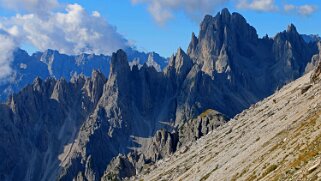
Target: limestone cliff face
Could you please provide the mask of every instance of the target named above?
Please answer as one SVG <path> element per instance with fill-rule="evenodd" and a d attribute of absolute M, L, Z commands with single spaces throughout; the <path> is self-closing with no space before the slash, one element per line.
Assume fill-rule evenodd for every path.
<path fill-rule="evenodd" d="M 187 53 L 198 67 L 193 67 L 189 73 L 189 78 L 196 78 L 201 79 L 196 82 L 206 82 L 207 86 L 197 88 L 203 91 L 201 95 L 206 96 L 215 92 L 216 96 L 212 96 L 204 100 L 198 99 L 199 107 L 194 109 L 201 109 L 210 105 L 215 105 L 214 109 L 219 111 L 231 117 L 245 108 L 249 105 L 271 94 L 277 89 L 303 75 L 307 64 L 311 61 L 311 57 L 317 53 L 316 43 L 306 43 L 297 31 L 294 25 L 290 25 L 287 30 L 277 34 L 274 38 L 265 37 L 259 38 L 254 28 L 247 23 L 243 16 L 237 13 L 231 13 L 226 9 L 224 9 L 214 17 L 207 15 L 201 23 L 198 38 L 193 34 Z M 224 95 L 225 91 L 229 94 Z M 192 107 L 191 104 L 186 107 Z M 230 105 L 238 105 L 233 107 Z"/>
<path fill-rule="evenodd" d="M 213 76 L 215 72 L 222 73 L 229 70 L 231 67 L 233 56 L 237 54 L 247 56 L 245 57 L 253 56 L 253 49 L 258 43 L 258 36 L 255 29 L 247 23 L 244 17 L 237 13 L 232 14 L 226 9 L 224 9 L 214 17 L 207 15 L 202 22 L 200 26 L 200 31 L 198 39 L 193 35 L 188 51 L 188 53 L 192 59 L 202 66 L 202 70 L 208 74 Z"/>
<path fill-rule="evenodd" d="M 1 180 L 55 180 L 60 171 L 59 165 L 64 161 L 65 156 L 59 156 L 66 148 L 66 152 L 70 144 L 73 144 L 75 138 L 81 126 L 96 105 L 95 101 L 96 97 L 100 97 L 103 87 L 97 84 L 97 82 L 106 80 L 100 72 L 93 72 L 93 78 L 75 77 L 70 83 L 63 80 L 48 79 L 44 81 L 38 78 L 30 85 L 25 88 L 18 94 L 14 95 L 9 99 L 7 104 L 2 104 L 0 110 L 1 114 L 0 119 L 1 124 L 0 131 L 2 141 L 0 145 L 0 158 L 4 161 L 0 169 Z M 85 92 L 91 92 L 89 95 Z"/>
<path fill-rule="evenodd" d="M 311 62 L 308 63 L 305 69 L 306 74 L 307 73 L 315 69 L 321 61 L 321 42 L 318 42 L 317 45 L 319 53 L 315 54 L 312 58 Z"/>
<path fill-rule="evenodd" d="M 273 52 L 274 58 L 276 62 L 272 70 L 271 74 L 274 78 L 279 84 L 283 82 L 287 83 L 290 79 L 291 80 L 295 79 L 299 77 L 305 72 L 305 68 L 307 64 L 311 61 L 311 58 L 315 52 L 312 51 L 307 44 L 299 34 L 293 24 L 289 25 L 287 30 L 280 33 L 275 36 L 273 46 Z"/>
<path fill-rule="evenodd" d="M 110 73 L 107 81 L 104 86 L 102 94 L 93 112 L 81 127 L 72 150 L 66 153 L 68 161 L 63 165 L 59 179 L 64 180 L 71 180 L 75 178 L 87 180 L 100 180 L 107 168 L 112 169 L 112 166 L 108 166 L 110 162 L 120 164 L 124 164 L 122 157 L 112 158 L 120 154 L 126 154 L 131 150 L 128 148 L 136 146 L 132 136 L 149 137 L 153 134 L 155 130 L 166 127 L 158 121 L 166 121 L 169 114 L 167 112 L 163 114 L 158 111 L 165 107 L 166 111 L 167 107 L 162 105 L 166 97 L 166 90 L 164 76 L 153 67 L 145 65 L 138 70 L 138 66 L 134 66 L 130 69 L 125 51 L 120 50 L 112 55 Z M 118 174 L 123 175 L 121 169 Z"/>
<path fill-rule="evenodd" d="M 146 167 L 146 174 L 137 175 L 132 180 L 205 180 L 209 181 L 216 180 L 284 180 L 288 181 L 293 180 L 320 180 L 321 176 L 321 161 L 320 154 L 321 148 L 320 144 L 321 140 L 321 82 L 310 83 L 310 74 L 321 74 L 319 67 L 316 71 L 309 73 L 285 86 L 269 97 L 257 103 L 236 116 L 227 123 L 197 141 L 192 143 L 187 149 L 182 152 L 178 152 L 171 156 L 156 163 L 155 165 Z"/>
<path fill-rule="evenodd" d="M 98 71 L 93 72 L 91 78 L 74 75 L 70 82 L 63 79 L 56 80 L 52 78 L 44 81 L 38 78 L 19 93 L 12 96 L 7 103 L 0 105 L 0 134 L 2 141 L 0 145 L 0 157 L 5 164 L 0 164 L 0 180 L 96 180 L 127 177 L 146 171 L 145 167 L 179 151 L 183 151 L 185 146 L 223 125 L 226 121 L 258 101 L 270 95 L 280 87 L 302 75 L 312 55 L 316 54 L 316 44 L 308 44 L 303 41 L 293 25 L 289 26 L 288 30 L 280 33 L 273 39 L 268 37 L 258 38 L 256 31 L 241 15 L 225 9 L 214 17 L 207 15 L 201 24 L 199 36 L 193 35 L 187 54 L 180 47 L 172 57 L 163 72 L 151 65 L 152 60 L 141 66 L 129 65 L 126 53 L 122 49 L 113 54 L 110 60 L 110 68 L 108 78 Z M 48 56 L 57 56 L 55 52 L 48 52 Z"/>

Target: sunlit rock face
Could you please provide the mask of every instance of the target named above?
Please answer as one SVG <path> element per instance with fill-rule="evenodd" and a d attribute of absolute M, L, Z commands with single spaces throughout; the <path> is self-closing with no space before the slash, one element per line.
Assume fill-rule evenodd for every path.
<path fill-rule="evenodd" d="M 108 69 L 92 72 L 90 78 L 76 74 L 71 75 L 69 79 L 63 78 L 59 79 L 49 78 L 45 80 L 38 78 L 30 85 L 8 99 L 7 103 L 0 106 L 0 134 L 2 141 L 0 145 L 0 157 L 5 164 L 0 164 L 0 180 L 96 180 L 127 177 L 144 172 L 144 165 L 151 164 L 174 153 L 179 150 L 184 151 L 184 147 L 188 142 L 196 140 L 214 130 L 251 105 L 272 94 L 279 88 L 304 74 L 305 70 L 313 55 L 317 54 L 317 43 L 306 43 L 293 25 L 273 38 L 265 37 L 259 38 L 254 28 L 238 13 L 231 13 L 225 9 L 214 17 L 207 15 L 201 24 L 198 38 L 193 34 L 187 53 L 180 49 L 168 60 L 168 65 L 163 69 L 156 65 L 158 55 L 149 55 L 147 62 L 141 65 L 129 63 L 128 53 L 120 49 L 108 59 Z M 49 51 L 39 56 L 48 75 L 55 74 L 55 57 L 65 57 L 57 52 Z M 87 63 L 79 56 L 76 63 L 82 65 Z M 19 66 L 24 70 L 29 64 Z"/>

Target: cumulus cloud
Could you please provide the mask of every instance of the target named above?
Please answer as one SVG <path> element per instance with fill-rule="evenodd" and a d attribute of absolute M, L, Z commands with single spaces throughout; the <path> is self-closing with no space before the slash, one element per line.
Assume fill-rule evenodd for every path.
<path fill-rule="evenodd" d="M 237 8 L 244 9 L 249 9 L 259 11 L 263 11 L 267 12 L 272 11 L 277 11 L 278 9 L 277 5 L 276 5 L 274 0 L 243 0 L 239 0 L 238 5 L 237 3 Z"/>
<path fill-rule="evenodd" d="M 153 17 L 159 24 L 163 24 L 174 16 L 174 12 L 179 11 L 181 11 L 191 17 L 194 18 L 200 17 L 208 13 L 213 13 L 214 10 L 219 6 L 230 0 L 132 0 L 130 1 L 134 4 L 144 3 L 148 5 L 148 10 Z"/>
<path fill-rule="evenodd" d="M 47 17 L 53 8 L 55 8 L 60 4 L 56 1 L 58 0 L 0 0 L 0 3 L 2 7 L 13 10 L 18 11 L 24 11 L 29 13 L 33 13 L 38 15 L 41 17 Z"/>
<path fill-rule="evenodd" d="M 291 4 L 286 4 L 284 5 L 284 9 L 287 13 L 288 12 L 292 11 L 296 9 L 296 6 Z"/>
<path fill-rule="evenodd" d="M 300 15 L 307 16 L 311 15 L 312 14 L 317 11 L 317 6 L 308 4 L 298 6 L 291 4 L 285 4 L 284 6 L 284 10 L 287 12 L 294 12 Z"/>
<path fill-rule="evenodd" d="M 293 12 L 303 16 L 308 16 L 314 13 L 315 11 L 316 13 L 317 7 L 314 5 L 307 4 L 299 6 L 298 6 L 291 4 L 285 4 L 283 8 L 284 8 L 285 12 Z"/>
<path fill-rule="evenodd" d="M 68 4 L 66 7 L 64 12 L 51 12 L 49 16 L 45 19 L 36 14 L 31 13 L 23 15 L 17 15 L 13 17 L 0 20 L 0 27 L 4 28 L 4 29 L 17 39 L 21 41 L 30 43 L 40 50 L 53 49 L 58 50 L 63 53 L 70 54 L 90 53 L 103 54 L 110 54 L 118 49 L 127 46 L 127 40 L 117 32 L 116 28 L 112 26 L 97 12 L 87 13 L 83 7 L 77 4 Z"/>
<path fill-rule="evenodd" d="M 274 0 L 131 0 L 132 4 L 146 4 L 149 12 L 152 15 L 156 22 L 162 25 L 172 18 L 173 18 L 176 12 L 182 12 L 193 18 L 197 17 L 198 18 L 203 16 L 206 14 L 210 14 L 214 13 L 215 9 L 223 5 L 228 2 L 234 6 L 239 9 L 243 9 L 264 12 L 281 12 L 285 11 L 287 12 L 294 11 L 299 14 L 307 16 L 315 12 L 318 8 L 314 5 L 308 4 L 300 6 L 296 6 L 291 4 L 286 4 L 282 7 L 280 3 L 278 3 Z"/>
<path fill-rule="evenodd" d="M 65 5 L 59 4 L 57 0 L 0 0 L 0 6 L 11 10 L 15 10 L 21 13 L 11 17 L 0 17 L 0 85 L 13 79 L 14 73 L 11 68 L 11 64 L 13 60 L 13 53 L 16 48 L 25 43 L 30 44 L 42 51 L 49 49 L 54 49 L 67 54 L 93 53 L 98 54 L 110 54 L 118 49 L 129 46 L 128 42 L 122 35 L 118 33 L 115 27 L 111 25 L 96 11 L 89 13 L 81 6 L 77 4 L 69 4 Z"/>
<path fill-rule="evenodd" d="M 313 14 L 317 9 L 317 7 L 313 5 L 303 5 L 298 7 L 298 12 L 299 14 L 307 16 Z"/>
<path fill-rule="evenodd" d="M 5 31 L 0 29 L 0 86 L 4 81 L 8 80 L 7 78 L 11 75 L 12 75 L 11 63 L 13 59 L 13 52 L 17 45 L 13 38 L 6 32 Z"/>

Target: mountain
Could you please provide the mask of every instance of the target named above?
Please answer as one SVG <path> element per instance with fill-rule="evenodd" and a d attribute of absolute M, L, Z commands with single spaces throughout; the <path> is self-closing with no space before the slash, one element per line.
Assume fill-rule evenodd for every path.
<path fill-rule="evenodd" d="M 254 28 L 247 23 L 243 16 L 237 13 L 230 14 L 228 10 L 224 9 L 214 17 L 208 15 L 204 19 L 200 26 L 200 32 L 197 38 L 193 33 L 191 42 L 188 49 L 188 54 L 193 61 L 208 78 L 207 85 L 199 89 L 205 90 L 212 86 L 219 87 L 226 90 L 216 94 L 228 93 L 228 95 L 210 96 L 206 101 L 215 103 L 220 102 L 227 105 L 221 105 L 213 108 L 231 117 L 240 112 L 252 104 L 272 94 L 275 90 L 292 81 L 304 74 L 306 65 L 311 61 L 311 57 L 317 53 L 316 44 L 310 45 L 304 41 L 297 31 L 294 25 L 290 25 L 287 30 L 279 33 L 273 38 L 265 37 L 259 38 Z M 201 95 L 211 95 L 212 91 Z M 213 99 L 218 97 L 222 99 L 218 101 Z M 238 107 L 231 108 L 231 104 Z"/>
<path fill-rule="evenodd" d="M 303 34 L 301 35 L 304 40 L 308 43 L 311 43 L 321 41 L 321 37 L 319 35 L 315 35 L 311 34 L 309 35 Z"/>
<path fill-rule="evenodd" d="M 6 104 L 0 105 L 0 132 L 2 140 L 0 147 L 0 156 L 4 164 L 0 165 L 0 180 L 100 180 L 121 179 L 148 172 L 158 160 L 165 159 L 174 154 L 187 152 L 189 145 L 211 132 L 215 133 L 227 125 L 234 124 L 227 121 L 259 101 L 271 95 L 286 84 L 302 76 L 313 55 L 318 55 L 317 43 L 306 43 L 297 31 L 294 25 L 290 25 L 287 30 L 279 33 L 273 38 L 265 37 L 259 38 L 254 28 L 247 23 L 244 17 L 237 13 L 230 13 L 226 8 L 214 16 L 207 15 L 201 23 L 198 38 L 194 34 L 186 54 L 181 48 L 169 59 L 168 64 L 162 71 L 153 63 L 158 61 L 157 55 L 151 55 L 143 65 L 128 62 L 132 59 L 123 49 L 115 52 L 109 60 L 109 70 L 93 71 L 91 77 L 70 73 L 71 68 L 61 72 L 61 68 L 69 68 L 69 61 L 51 61 L 58 57 L 67 57 L 56 52 L 42 53 L 38 62 L 43 62 L 49 75 L 62 76 L 61 80 L 50 77 L 45 80 L 38 78 L 31 84 L 9 98 Z M 78 60 L 76 55 L 70 62 L 77 62 L 81 65 L 87 65 L 85 59 Z M 226 130 L 219 138 L 229 135 L 234 130 Z M 89 63 L 91 55 L 83 55 Z M 70 82 L 63 77 L 70 75 Z M 104 76 L 104 71 L 108 71 L 108 77 Z"/>
<path fill-rule="evenodd" d="M 139 175 L 135 180 L 234 180 L 320 180 L 321 176 L 321 162 L 320 153 L 321 129 L 321 63 L 318 68 L 313 74 L 309 73 L 301 78 L 287 85 L 271 96 L 257 103 L 236 116 L 226 124 L 207 135 L 197 142 L 192 143 L 185 152 L 177 152 L 169 158 L 158 162 L 153 167 L 145 168 L 150 170 L 146 175 Z"/>
<path fill-rule="evenodd" d="M 321 42 L 317 42 L 318 50 L 319 50 L 319 54 L 314 55 L 312 58 L 311 62 L 308 63 L 305 69 L 305 72 L 309 72 L 316 68 L 321 61 Z"/>
<path fill-rule="evenodd" d="M 24 50 L 18 49 L 14 52 L 12 66 L 14 74 L 10 80 L 0 84 L 0 101 L 7 100 L 8 96 L 19 91 L 27 85 L 32 83 L 35 78 L 38 77 L 45 79 L 49 77 L 53 77 L 57 79 L 64 78 L 69 82 L 73 75 L 83 74 L 86 76 L 90 76 L 93 70 L 99 70 L 107 77 L 109 73 L 110 56 L 90 54 L 72 55 L 66 55 L 54 50 L 47 50 L 43 52 L 37 52 L 30 56 Z M 127 48 L 126 50 L 130 62 L 134 62 L 141 65 L 148 61 L 151 62 L 149 66 L 155 66 L 160 72 L 165 66 L 167 60 L 154 52 L 148 53 L 140 52 L 131 48 Z"/>

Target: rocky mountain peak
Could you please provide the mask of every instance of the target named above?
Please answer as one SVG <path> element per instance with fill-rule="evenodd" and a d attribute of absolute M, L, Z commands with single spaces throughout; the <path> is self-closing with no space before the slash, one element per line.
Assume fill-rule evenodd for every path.
<path fill-rule="evenodd" d="M 33 90 L 33 91 L 42 92 L 43 86 L 43 82 L 40 77 L 36 77 L 33 82 L 32 84 Z"/>
<path fill-rule="evenodd" d="M 298 33 L 296 28 L 294 24 L 290 23 L 292 24 L 288 25 L 287 30 L 288 33 Z"/>
<path fill-rule="evenodd" d="M 171 58 L 169 63 L 169 67 L 172 68 L 174 68 L 177 75 L 184 74 L 188 73 L 188 72 L 191 68 L 193 63 L 192 61 L 186 53 L 180 48 L 178 48 L 176 55 Z"/>
<path fill-rule="evenodd" d="M 90 97 L 92 102 L 95 104 L 97 104 L 98 100 L 99 100 L 103 93 L 103 89 L 106 82 L 107 81 L 105 77 L 102 72 L 94 70 L 92 73 L 91 79 L 85 82 L 84 89 L 88 97 Z"/>
<path fill-rule="evenodd" d="M 282 39 L 287 41 L 291 43 L 301 43 L 299 44 L 305 43 L 305 42 L 301 36 L 298 32 L 295 26 L 296 25 L 291 24 L 289 26 L 288 24 L 287 30 L 284 31 L 279 33 L 275 36 L 275 40 L 278 41 L 278 39 Z"/>
<path fill-rule="evenodd" d="M 154 55 L 156 54 L 152 53 L 149 53 L 148 57 L 147 62 L 144 63 L 149 67 L 153 67 L 159 72 L 163 71 L 162 70 L 160 65 L 154 60 Z"/>
<path fill-rule="evenodd" d="M 187 56 L 185 52 L 180 48 L 182 47 L 179 47 L 177 51 L 176 56 L 179 57 Z"/>
<path fill-rule="evenodd" d="M 234 54 L 239 54 L 243 56 L 253 56 L 253 48 L 250 46 L 257 46 L 258 40 L 258 36 L 256 30 L 251 26 L 247 22 L 243 16 L 237 13 L 230 13 L 228 9 L 224 9 L 214 17 L 209 15 L 205 16 L 205 17 L 200 26 L 200 31 L 198 39 L 192 35 L 192 39 L 188 49 L 188 54 L 192 59 L 196 63 L 202 66 L 203 71 L 211 76 L 216 72 L 219 73 L 223 73 L 232 61 L 230 59 L 229 52 L 234 52 Z"/>
<path fill-rule="evenodd" d="M 287 75 L 286 77 L 292 77 L 295 79 L 297 78 L 305 71 L 306 67 L 305 67 L 311 59 L 315 52 L 308 47 L 308 45 L 297 31 L 296 27 L 292 24 L 288 26 L 287 30 L 279 33 L 274 37 L 273 49 L 273 53 L 275 56 L 275 58 L 278 62 L 279 66 L 284 68 L 281 71 L 283 75 Z M 284 77 L 280 75 L 274 75 L 277 77 Z"/>
<path fill-rule="evenodd" d="M 92 77 L 91 75 L 92 79 L 92 80 L 99 79 L 105 79 L 105 78 L 102 72 L 97 70 L 93 70 L 92 73 Z"/>
<path fill-rule="evenodd" d="M 8 167 L 0 171 L 0 180 L 49 180 L 100 180 L 105 172 L 108 180 L 110 171 L 121 177 L 131 176 L 143 169 L 145 164 L 151 165 L 160 159 L 179 152 L 185 152 L 189 149 L 186 145 L 210 133 L 218 134 L 216 144 L 220 142 L 223 135 L 231 135 L 239 129 L 235 138 L 242 138 L 243 121 L 231 130 L 225 122 L 255 103 L 270 95 L 278 88 L 302 75 L 307 61 L 311 59 L 309 46 L 298 36 L 294 26 L 281 33 L 274 39 L 259 39 L 255 29 L 247 23 L 244 17 L 237 13 L 230 13 L 226 8 L 214 17 L 207 14 L 202 23 L 199 38 L 193 33 L 187 55 L 180 47 L 171 58 L 164 72 L 158 72 L 146 63 L 140 68 L 142 62 L 134 63 L 131 70 L 127 59 L 134 60 L 122 50 L 117 51 L 111 58 L 106 57 L 96 64 L 106 64 L 98 69 L 103 70 L 110 68 L 108 81 L 100 71 L 88 71 L 89 78 L 75 72 L 73 80 L 54 79 L 44 81 L 38 80 L 13 97 L 9 105 L 0 105 L 0 115 L 9 115 L 0 117 L 0 131 L 0 139 L 4 138 L 0 145 L 0 157 Z M 64 68 L 79 65 L 81 70 L 86 70 L 85 65 L 97 56 L 87 59 L 85 54 L 79 56 L 80 62 L 73 57 L 48 51 L 43 54 L 50 57 L 45 60 L 51 60 L 51 55 L 55 55 L 55 62 L 47 68 L 53 71 L 51 75 L 67 75 L 60 72 Z M 267 118 L 274 118 L 273 113 L 282 106 L 295 103 L 285 103 L 281 97 L 271 102 L 268 108 L 262 105 L 259 112 L 254 112 L 252 118 L 258 113 Z M 269 128 L 267 122 L 252 120 L 245 128 L 252 131 L 253 121 L 261 124 L 260 129 Z M 161 62 L 158 55 L 153 53 L 149 55 L 147 62 L 152 64 Z M 261 139 L 266 136 L 266 132 L 257 129 L 262 135 Z M 253 140 L 248 141 L 249 145 L 258 141 L 249 135 Z M 232 156 L 236 153 L 227 154 L 223 150 L 222 154 Z M 227 142 L 234 137 L 226 136 Z M 291 101 L 300 100 L 290 96 Z M 28 150 L 20 155 L 15 154 Z M 26 174 L 20 171 L 27 169 Z M 10 126 L 17 131 L 12 132 Z M 12 171 L 13 166 L 19 168 Z M 145 55 L 140 58 L 147 60 Z M 57 70 L 60 74 L 53 74 Z M 274 105 L 282 101 L 279 106 Z M 211 149 L 218 146 L 211 145 Z M 122 156 L 130 152 L 129 156 Z M 248 114 L 244 110 L 243 115 Z M 15 150 L 10 149 L 12 145 Z"/>
<path fill-rule="evenodd" d="M 112 54 L 111 62 L 110 67 L 110 77 L 113 74 L 122 74 L 130 71 L 130 67 L 127 60 L 127 56 L 125 52 L 122 50 L 118 50 L 117 52 Z"/>
<path fill-rule="evenodd" d="M 231 15 L 231 14 L 228 9 L 229 8 L 223 8 L 221 12 L 221 15 L 224 17 L 230 17 Z"/>
<path fill-rule="evenodd" d="M 57 54 L 59 54 L 59 52 L 54 50 L 48 49 L 46 51 L 45 50 L 41 56 L 40 60 L 44 62 L 45 63 L 50 63 L 49 61 Z"/>
<path fill-rule="evenodd" d="M 195 36 L 194 31 L 192 34 L 191 41 L 188 48 L 187 53 L 190 55 L 194 54 L 196 52 L 194 52 L 198 43 L 198 38 Z"/>

